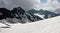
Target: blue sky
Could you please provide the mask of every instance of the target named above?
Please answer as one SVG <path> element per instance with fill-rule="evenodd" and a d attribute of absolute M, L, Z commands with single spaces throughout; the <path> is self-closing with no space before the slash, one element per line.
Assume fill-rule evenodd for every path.
<path fill-rule="evenodd" d="M 47 0 L 40 0 L 42 4 L 43 3 L 47 3 Z"/>
<path fill-rule="evenodd" d="M 60 0 L 57 1 L 60 3 Z"/>
<path fill-rule="evenodd" d="M 47 0 L 40 0 L 42 4 L 43 3 L 47 3 Z M 59 2 L 60 4 L 60 0 L 56 0 Z"/>

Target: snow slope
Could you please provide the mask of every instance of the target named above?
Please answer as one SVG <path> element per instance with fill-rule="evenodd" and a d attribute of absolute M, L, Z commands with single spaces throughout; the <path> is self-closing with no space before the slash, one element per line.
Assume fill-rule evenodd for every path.
<path fill-rule="evenodd" d="M 49 19 L 46 19 L 41 21 L 37 21 L 32 23 L 20 24 L 19 23 L 17 24 L 12 25 L 12 27 L 10 28 L 0 28 L 1 32 L 0 33 L 60 33 L 60 16 L 52 18 Z"/>
<path fill-rule="evenodd" d="M 36 15 L 44 19 L 44 15 L 34 14 L 35 15 Z"/>

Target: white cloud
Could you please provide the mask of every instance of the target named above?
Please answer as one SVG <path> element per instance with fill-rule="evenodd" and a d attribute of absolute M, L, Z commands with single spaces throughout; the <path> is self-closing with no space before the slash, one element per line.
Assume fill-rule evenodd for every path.
<path fill-rule="evenodd" d="M 52 0 L 48 0 L 46 4 L 43 4 L 43 5 L 42 9 L 47 10 L 54 10 L 58 8 L 60 8 L 60 4 L 57 0 L 53 0 L 52 2 Z"/>
<path fill-rule="evenodd" d="M 10 9 L 14 8 L 15 7 L 21 6 L 23 8 L 27 10 L 34 8 L 38 9 L 40 5 L 38 4 L 40 4 L 40 0 L 2 0 L 2 2 L 5 4 L 3 4 L 0 2 L 3 8 L 4 7 Z M 4 6 L 3 7 L 3 5 L 4 5 Z M 0 0 L 0 1 L 1 1 L 1 0 Z"/>
<path fill-rule="evenodd" d="M 38 9 L 38 10 L 42 8 L 42 9 L 47 10 L 54 10 L 60 8 L 60 2 L 59 4 L 58 0 L 47 0 L 47 3 L 41 3 L 41 1 L 39 0 L 0 0 L 0 7 L 4 7 L 10 9 L 14 8 L 15 7 L 21 6 L 23 9 L 28 10 L 34 8 L 34 9 Z"/>

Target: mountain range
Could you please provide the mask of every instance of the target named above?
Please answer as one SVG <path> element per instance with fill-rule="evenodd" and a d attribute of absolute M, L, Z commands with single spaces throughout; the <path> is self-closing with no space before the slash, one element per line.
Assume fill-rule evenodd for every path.
<path fill-rule="evenodd" d="M 46 19 L 51 18 L 57 16 L 59 16 L 60 14 L 58 14 L 51 12 L 47 10 L 41 10 L 43 9 L 36 11 L 38 10 L 33 9 L 26 11 L 20 7 L 16 7 L 16 8 L 11 9 L 13 10 L 9 10 L 5 8 L 0 8 L 0 20 L 6 19 L 4 20 L 10 21 L 8 23 L 24 23 L 22 24 L 26 23 L 33 22 L 41 20 L 43 20 L 43 18 Z M 42 18 L 39 16 L 38 15 L 43 15 L 45 16 Z M 0 22 L 4 24 L 6 23 L 4 22 Z M 34 14 L 39 14 L 37 15 L 36 15 Z M 17 21 L 18 21 L 19 22 L 17 22 Z"/>

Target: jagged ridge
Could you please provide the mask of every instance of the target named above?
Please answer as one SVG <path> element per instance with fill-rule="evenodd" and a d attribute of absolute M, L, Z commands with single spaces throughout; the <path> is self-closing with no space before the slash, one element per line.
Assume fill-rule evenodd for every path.
<path fill-rule="evenodd" d="M 14 22 L 13 22 L 10 20 L 6 18 L 12 18 L 10 19 L 15 18 L 18 20 L 19 19 L 20 20 L 19 23 L 23 23 L 30 22 L 34 22 L 39 20 L 43 20 L 44 19 L 36 15 L 33 15 L 36 13 L 40 15 L 44 15 L 44 17 L 45 19 L 57 16 L 60 14 L 56 14 L 52 12 L 50 12 L 46 10 L 42 10 L 42 9 L 38 11 L 34 9 L 27 11 L 26 11 L 20 7 L 16 7 L 18 8 L 13 8 L 13 10 L 9 10 L 5 8 L 0 8 L 0 20 L 5 19 L 7 19 L 7 20 L 11 22 L 9 23 L 16 23 Z M 17 23 L 19 22 L 15 22 Z"/>

